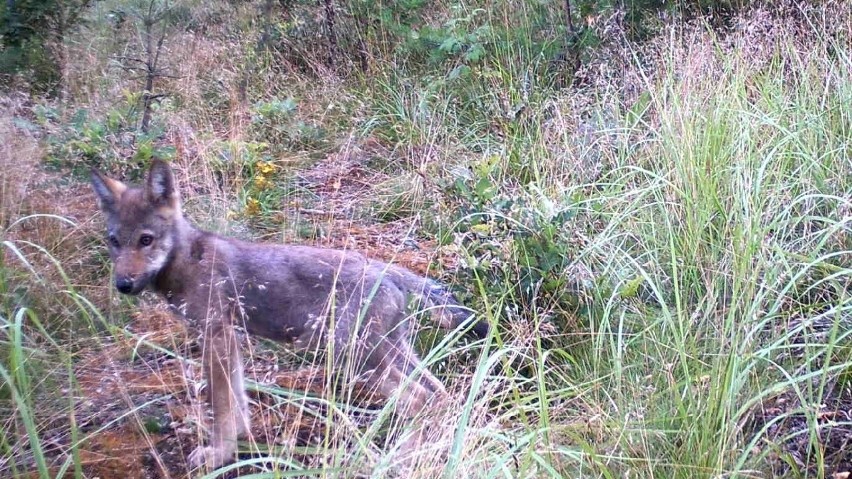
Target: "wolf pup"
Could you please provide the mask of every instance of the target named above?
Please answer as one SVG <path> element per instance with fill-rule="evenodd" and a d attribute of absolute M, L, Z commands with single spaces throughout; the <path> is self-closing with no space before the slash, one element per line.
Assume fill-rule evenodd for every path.
<path fill-rule="evenodd" d="M 109 250 L 114 267 L 114 284 L 119 292 L 133 296 L 148 288 L 162 295 L 172 308 L 202 329 L 203 347 L 202 362 L 214 417 L 208 445 L 194 449 L 189 458 L 192 466 L 214 468 L 234 459 L 238 436 L 249 431 L 247 399 L 244 390 L 242 362 L 234 326 L 241 326 L 249 333 L 292 344 L 299 348 L 319 348 L 328 354 L 337 373 L 348 371 L 371 383 L 386 398 L 398 393 L 399 413 L 408 418 L 423 410 L 432 397 L 447 395 L 443 384 L 423 367 L 410 345 L 411 321 L 406 311 L 410 294 L 421 298 L 441 327 L 454 328 L 469 325 L 470 332 L 484 338 L 488 332 L 488 322 L 477 321 L 442 287 L 401 267 L 369 259 L 353 252 L 297 246 L 249 243 L 196 229 L 184 218 L 173 172 L 165 162 L 153 161 L 144 186 L 135 189 L 92 169 L 92 184 L 106 218 Z"/>

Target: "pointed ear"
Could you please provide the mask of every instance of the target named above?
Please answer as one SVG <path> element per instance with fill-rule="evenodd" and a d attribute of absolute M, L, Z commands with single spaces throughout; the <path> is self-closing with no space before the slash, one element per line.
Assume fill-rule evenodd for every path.
<path fill-rule="evenodd" d="M 146 183 L 145 194 L 146 199 L 152 203 L 157 205 L 170 206 L 176 209 L 179 205 L 179 195 L 171 168 L 164 162 L 160 160 L 153 160 Z"/>
<path fill-rule="evenodd" d="M 105 176 L 99 171 L 93 168 L 91 171 L 91 183 L 93 188 L 99 199 L 101 208 L 105 212 L 110 212 L 114 211 L 117 202 L 121 197 L 123 193 L 127 190 L 127 186 L 120 181 L 109 178 Z"/>

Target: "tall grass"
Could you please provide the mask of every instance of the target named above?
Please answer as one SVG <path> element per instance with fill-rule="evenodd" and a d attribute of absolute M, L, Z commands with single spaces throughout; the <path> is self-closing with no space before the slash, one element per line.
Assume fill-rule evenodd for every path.
<path fill-rule="evenodd" d="M 617 290 L 636 277 L 648 300 L 623 304 L 623 297 L 603 298 L 613 305 L 595 320 L 594 377 L 604 378 L 598 402 L 610 404 L 625 468 L 668 477 L 727 474 L 760 475 L 760 461 L 772 453 L 744 427 L 763 402 L 785 391 L 793 391 L 801 406 L 789 415 L 804 414 L 811 428 L 820 428 L 811 405 L 822 403 L 838 372 L 849 370 L 848 355 L 835 356 L 834 351 L 848 343 L 849 296 L 848 190 L 848 113 L 842 113 L 848 102 L 849 52 L 831 58 L 792 41 L 775 44 L 770 58 L 760 69 L 738 51 L 705 43 L 690 44 L 663 63 L 663 74 L 646 84 L 655 118 L 651 137 L 639 158 L 621 159 L 623 166 L 609 174 L 617 195 L 606 200 L 613 207 L 609 224 L 592 245 L 610 258 L 600 267 L 613 272 Z M 821 341 L 805 338 L 804 351 L 793 361 L 786 353 L 817 322 L 833 333 Z M 817 430 L 809 430 L 815 450 L 793 467 L 802 471 L 821 469 Z M 810 292 L 805 297 L 794 292 L 803 288 Z M 799 77 L 789 76 L 790 64 Z"/>
<path fill-rule="evenodd" d="M 272 384 L 260 374 L 251 378 L 254 418 L 265 430 L 241 446 L 241 460 L 203 477 L 221 477 L 233 470 L 256 477 L 765 477 L 782 474 L 815 477 L 848 471 L 833 435 L 852 426 L 835 408 L 849 406 L 852 257 L 852 60 L 847 5 L 828 5 L 774 15 L 758 9 L 738 20 L 741 28 L 722 37 L 703 24 L 672 26 L 650 44 L 634 45 L 619 37 L 606 47 L 622 49 L 608 59 L 590 58 L 577 88 L 556 90 L 546 80 L 548 60 L 540 54 L 542 12 L 519 2 L 480 14 L 435 5 L 434 17 L 461 16 L 479 31 L 488 54 L 461 82 L 455 70 L 419 70 L 390 50 L 371 74 L 345 80 L 275 67 L 275 53 L 256 53 L 245 38 L 209 45 L 211 39 L 183 31 L 170 60 L 183 72 L 181 82 L 163 84 L 178 95 L 159 115 L 169 138 L 180 144 L 175 159 L 195 221 L 246 230 L 257 236 L 258 221 L 240 212 L 233 199 L 252 195 L 243 172 L 267 150 L 282 174 L 301 179 L 302 168 L 344 163 L 384 179 L 347 196 L 338 190 L 331 225 L 372 220 L 389 235 L 437 237 L 437 248 L 454 259 L 444 273 L 470 306 L 496 329 L 487 340 L 470 344 L 453 334 L 434 339 L 422 356 L 448 385 L 453 401 L 411 424 L 393 415 L 394 401 L 364 407 L 353 390 L 314 391 Z M 5 200 L 0 213 L 4 249 L 0 269 L 0 332 L 3 471 L 14 477 L 53 477 L 58 470 L 81 478 L 95 469 L 81 453 L 105 431 L 127 424 L 150 444 L 145 450 L 168 476 L 185 473 L 154 439 L 163 433 L 149 424 L 158 404 L 200 404 L 196 359 L 179 337 L 166 340 L 127 325 L 122 304 L 91 295 L 95 288 L 64 272 L 67 250 L 36 247 L 59 243 L 54 236 L 22 240 L 18 217 L 51 211 L 13 210 Z M 149 351 L 178 361 L 188 376 L 185 391 L 139 395 L 129 383 L 120 395 L 121 415 L 81 417 L 80 351 L 113 351 L 122 350 L 110 363 L 131 363 Z M 80 106 L 108 115 L 110 92 L 134 86 L 114 70 L 101 91 L 91 73 L 76 62 L 72 67 Z M 325 193 L 304 181 L 263 206 L 271 215 Z M 283 123 L 261 123 L 250 117 L 259 107 L 292 96 L 295 100 Z M 429 439 L 408 462 L 400 461 L 400 443 L 427 423 Z M 94 35 L 82 58 L 105 67 L 112 40 Z M 270 355 L 291 367 L 304 365 L 280 347 L 256 341 L 249 357 Z M 318 437 L 296 445 L 294 413 L 314 421 Z M 68 336 L 42 324 L 70 315 L 87 332 Z M 85 270 L 107 285 L 105 257 L 94 254 Z M 186 423 L 196 431 L 202 410 L 164 429 L 175 438 Z M 227 67 L 219 83 L 209 77 L 209 64 Z M 284 238 L 290 225 L 267 220 L 263 231 L 279 228 Z M 98 234 L 98 222 L 83 222 L 87 238 Z M 70 438 L 54 441 L 57 421 Z M 102 32 L 105 26 L 94 21 L 87 32 Z M 243 85 L 248 101 L 233 99 Z M 243 52 L 260 55 L 241 64 Z M 3 200 L 13 191 L 3 182 Z"/>

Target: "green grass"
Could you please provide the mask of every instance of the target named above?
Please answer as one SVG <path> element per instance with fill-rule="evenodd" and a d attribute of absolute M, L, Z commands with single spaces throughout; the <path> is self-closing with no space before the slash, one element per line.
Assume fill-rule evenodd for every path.
<path fill-rule="evenodd" d="M 294 239 L 294 228 L 325 230 L 324 220 L 299 214 L 299 207 L 319 205 L 328 192 L 301 179 L 306 168 L 351 161 L 371 178 L 350 196 L 334 191 L 339 219 L 380 225 L 391 222 L 415 239 L 436 239 L 455 267 L 437 271 L 481 317 L 497 327 L 489 339 L 472 344 L 453 335 L 432 337 L 425 361 L 447 384 L 455 403 L 431 412 L 431 439 L 416 456 L 413 477 L 541 478 L 552 477 L 818 477 L 847 471 L 837 460 L 837 434 L 852 423 L 833 409 L 850 406 L 852 307 L 852 60 L 849 26 L 835 21 L 850 7 L 816 10 L 804 20 L 753 14 L 742 22 L 774 32 L 761 36 L 748 29 L 717 37 L 705 26 L 672 28 L 647 44 L 600 45 L 608 60 L 587 58 L 589 82 L 560 90 L 546 82 L 546 59 L 535 27 L 545 14 L 511 5 L 482 16 L 440 4 L 426 12 L 435 19 L 457 18 L 442 34 L 457 36 L 486 24 L 470 42 L 482 42 L 483 57 L 408 64 L 424 54 L 383 46 L 370 74 L 323 77 L 269 57 L 242 59 L 253 44 L 230 36 L 229 28 L 257 33 L 250 11 L 235 12 L 238 18 L 195 38 L 202 60 L 193 60 L 186 43 L 176 44 L 169 60 L 187 76 L 160 86 L 176 96 L 154 119 L 169 133 L 154 143 L 177 143 L 174 161 L 194 221 L 219 226 L 234 204 L 249 201 L 256 160 L 276 161 L 275 184 L 262 199 L 262 222 L 235 215 L 224 228 Z M 134 343 L 130 364 L 151 350 L 198 370 L 193 354 L 182 344 L 156 342 L 127 323 L 126 308 L 99 294 L 109 283 L 103 256 L 81 268 L 103 284 L 84 284 L 65 268 L 81 271 L 53 232 L 34 241 L 19 228 L 26 210 L 1 207 L 0 306 L 0 450 L 10 477 L 53 477 L 59 468 L 76 478 L 93 474 L 80 454 L 105 430 L 134 423 L 144 438 L 158 433 L 151 405 L 199 403 L 198 390 L 150 399 L 127 391 L 121 414 L 103 419 L 74 415 L 84 397 L 77 376 L 82 351 L 107 351 L 122 340 Z M 274 460 L 249 458 L 203 477 L 216 477 L 238 467 L 259 477 L 395 477 L 399 437 L 415 429 L 393 416 L 394 400 L 372 409 L 352 400 L 352 390 L 319 395 L 259 382 L 251 383 L 265 418 L 291 406 L 317 419 L 323 439 L 303 447 L 278 436 L 243 444 L 243 452 L 270 453 Z M 101 80 L 72 60 L 74 103 L 56 108 L 62 129 L 43 123 L 44 134 L 69 134 L 61 112 L 87 108 L 93 125 L 126 103 L 108 92 L 139 86 L 115 71 Z M 94 20 L 90 47 L 70 42 L 69 49 L 92 50 L 90 61 L 105 66 L 116 41 Z M 254 354 L 273 354 L 285 368 L 303 360 L 265 342 Z M 248 111 L 229 98 L 243 81 L 233 72 L 254 72 L 247 82 Z M 203 69 L 212 63 L 228 67 L 215 93 Z M 89 242 L 103 225 L 76 215 Z M 250 111 L 265 106 L 280 116 L 250 123 Z M 121 142 L 108 135 L 97 138 L 116 160 Z M 58 454 L 48 433 L 65 430 L 64 450 Z M 225 141 L 252 153 L 226 155 Z M 13 190 L 3 181 L 0 199 L 10 198 Z M 299 226 L 275 219 L 299 217 Z M 4 139 L 17 131 L 3 126 Z"/>

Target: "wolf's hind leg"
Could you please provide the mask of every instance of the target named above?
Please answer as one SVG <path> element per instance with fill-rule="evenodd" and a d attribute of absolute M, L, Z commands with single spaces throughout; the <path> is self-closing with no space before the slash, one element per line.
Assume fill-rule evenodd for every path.
<path fill-rule="evenodd" d="M 386 371 L 377 377 L 385 378 L 381 383 L 380 391 L 387 396 L 398 394 L 398 413 L 411 421 L 397 444 L 399 466 L 406 470 L 414 468 L 418 458 L 434 458 L 436 441 L 441 433 L 442 425 L 441 416 L 448 404 L 448 394 L 444 385 L 425 365 L 411 346 L 411 331 L 406 328 L 400 328 L 392 338 L 392 344 L 383 357 L 381 362 Z"/>
<path fill-rule="evenodd" d="M 218 322 L 210 322 L 205 325 L 202 362 L 208 384 L 208 398 L 213 410 L 213 422 L 208 446 L 199 446 L 190 455 L 190 463 L 195 467 L 205 466 L 209 469 L 214 469 L 233 459 L 237 449 L 237 437 L 249 431 L 248 401 L 245 393 L 241 355 L 235 331 L 231 325 Z"/>
<path fill-rule="evenodd" d="M 438 420 L 440 413 L 446 405 L 447 394 L 441 383 L 428 370 L 422 370 L 421 377 L 416 380 L 412 379 L 397 367 L 392 367 L 381 376 L 385 378 L 378 388 L 380 392 L 389 397 L 398 393 L 397 413 L 408 420 L 408 426 L 400 439 L 397 446 L 399 464 L 404 468 L 412 468 L 419 457 L 425 457 L 430 454 L 434 454 L 435 436 L 440 433 L 442 423 Z M 431 390 L 422 384 L 426 376 L 434 380 L 441 389 Z"/>
<path fill-rule="evenodd" d="M 447 394 L 446 388 L 442 382 L 430 372 L 420 359 L 407 340 L 396 341 L 395 347 L 397 351 L 397 357 L 396 361 L 397 365 L 405 375 L 415 377 L 417 382 L 424 386 L 427 390 L 436 396 L 433 400 L 437 400 Z"/>

